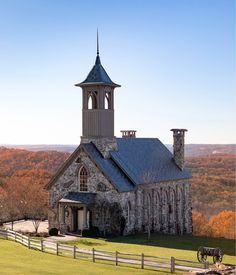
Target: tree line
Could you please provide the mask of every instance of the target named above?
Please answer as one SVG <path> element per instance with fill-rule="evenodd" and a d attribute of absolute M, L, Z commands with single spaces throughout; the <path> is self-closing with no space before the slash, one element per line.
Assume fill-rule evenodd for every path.
<path fill-rule="evenodd" d="M 0 221 L 11 221 L 19 219 L 33 219 L 37 231 L 38 221 L 47 218 L 47 209 L 48 195 L 45 189 L 46 185 L 52 176 L 68 157 L 69 153 L 53 151 L 44 151 L 34 152 L 23 150 L 0 147 Z M 235 229 L 235 155 L 219 154 L 199 157 L 188 157 L 186 164 L 191 171 L 192 175 L 191 185 L 192 193 L 194 235 L 201 235 L 231 238 Z"/>

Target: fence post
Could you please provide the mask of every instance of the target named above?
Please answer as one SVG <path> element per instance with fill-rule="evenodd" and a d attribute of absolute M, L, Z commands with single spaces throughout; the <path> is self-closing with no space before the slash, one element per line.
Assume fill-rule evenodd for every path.
<path fill-rule="evenodd" d="M 28 235 L 28 247 L 30 250 L 30 237 Z"/>
<path fill-rule="evenodd" d="M 93 247 L 92 252 L 92 261 L 95 262 L 95 249 Z"/>
<path fill-rule="evenodd" d="M 175 258 L 173 257 L 171 257 L 170 262 L 170 269 L 171 273 L 174 273 L 175 271 Z"/>
<path fill-rule="evenodd" d="M 41 250 L 43 253 L 43 239 L 41 239 Z"/>
<path fill-rule="evenodd" d="M 204 262 L 204 269 L 209 269 L 209 262 Z"/>
<path fill-rule="evenodd" d="M 56 246 L 56 253 L 57 257 L 59 253 L 58 249 L 59 251 L 59 245 L 57 241 Z"/>
<path fill-rule="evenodd" d="M 14 232 L 14 237 L 16 243 L 16 232 Z"/>
<path fill-rule="evenodd" d="M 144 269 L 144 254 L 142 252 L 141 257 L 141 269 Z"/>
<path fill-rule="evenodd" d="M 74 246 L 73 249 L 73 258 L 76 259 L 76 246 Z"/>
<path fill-rule="evenodd" d="M 21 236 L 21 240 L 22 244 L 24 244 L 23 237 L 23 233 Z"/>
<path fill-rule="evenodd" d="M 116 251 L 115 254 L 115 263 L 117 267 L 118 264 L 118 251 Z"/>

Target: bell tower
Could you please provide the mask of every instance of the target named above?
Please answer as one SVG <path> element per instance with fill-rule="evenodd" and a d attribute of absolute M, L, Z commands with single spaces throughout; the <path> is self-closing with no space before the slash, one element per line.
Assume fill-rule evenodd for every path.
<path fill-rule="evenodd" d="M 99 147 L 98 144 L 106 142 L 109 143 L 108 141 L 115 140 L 114 133 L 114 89 L 121 86 L 112 81 L 106 72 L 101 63 L 99 52 L 99 46 L 98 33 L 97 36 L 97 54 L 95 64 L 84 81 L 78 84 L 75 84 L 75 86 L 82 88 L 82 131 L 81 143 L 84 143 L 92 141 Z"/>

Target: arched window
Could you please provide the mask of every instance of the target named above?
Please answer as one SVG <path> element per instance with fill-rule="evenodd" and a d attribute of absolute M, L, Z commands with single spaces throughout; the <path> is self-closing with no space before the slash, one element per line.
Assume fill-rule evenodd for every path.
<path fill-rule="evenodd" d="M 158 192 L 156 195 L 156 211 L 155 216 L 156 228 L 159 232 L 160 229 L 161 217 L 161 211 L 160 200 L 160 196 Z"/>
<path fill-rule="evenodd" d="M 87 178 L 88 177 L 86 168 L 84 166 L 80 169 L 79 174 L 79 181 L 80 191 L 88 191 Z"/>
<path fill-rule="evenodd" d="M 97 109 L 97 96 L 96 92 L 91 92 L 90 94 L 89 92 L 88 103 L 88 109 Z"/>
<path fill-rule="evenodd" d="M 92 101 L 92 96 L 89 96 L 88 103 L 88 109 L 92 109 L 92 104 L 93 106 Z"/>
<path fill-rule="evenodd" d="M 148 194 L 147 199 L 147 212 L 148 218 L 150 221 L 151 217 L 151 198 L 150 194 Z"/>
<path fill-rule="evenodd" d="M 129 201 L 127 204 L 127 221 L 128 225 L 130 225 L 131 217 L 131 212 L 130 214 L 131 210 L 131 205 Z"/>
<path fill-rule="evenodd" d="M 166 226 L 168 222 L 168 213 L 169 215 L 168 201 L 167 192 L 163 190 L 162 199 L 162 219 L 163 225 L 165 225 Z"/>
<path fill-rule="evenodd" d="M 104 103 L 105 109 L 111 109 L 111 93 L 110 92 L 106 92 L 105 95 L 105 102 Z"/>

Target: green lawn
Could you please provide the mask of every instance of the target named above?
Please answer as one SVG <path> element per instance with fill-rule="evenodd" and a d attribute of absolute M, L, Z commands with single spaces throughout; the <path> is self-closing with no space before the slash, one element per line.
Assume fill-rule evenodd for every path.
<path fill-rule="evenodd" d="M 165 256 L 169 257 L 173 256 L 176 258 L 188 260 L 197 261 L 196 252 L 199 246 L 218 247 L 222 249 L 225 254 L 223 258 L 223 263 L 228 264 L 236 264 L 235 249 L 235 241 L 222 238 L 210 238 L 204 237 L 186 236 L 163 235 L 157 234 L 153 234 L 150 241 L 147 241 L 146 235 L 140 234 L 141 235 L 136 235 L 124 237 L 119 237 L 111 239 L 107 239 L 79 238 L 75 241 L 68 241 L 64 243 L 75 245 L 82 247 L 92 248 L 93 247 L 98 249 L 124 252 L 137 253 L 143 253 L 149 255 L 161 256 Z M 212 257 L 208 257 L 208 261 L 212 264 Z"/>
<path fill-rule="evenodd" d="M 145 269 L 144 270 L 123 266 L 116 267 L 113 263 L 94 263 L 87 260 L 81 260 L 58 256 L 30 249 L 12 241 L 0 239 L 0 274 L 3 275 L 31 275 L 38 274 L 42 275 L 46 274 L 79 274 L 83 275 L 92 274 L 128 274 L 152 274 L 159 275 L 170 274 L 169 272 L 153 271 Z M 140 235 L 107 239 L 79 238 L 75 241 L 65 242 L 71 244 L 75 244 L 81 247 L 91 248 L 124 252 L 142 253 L 159 256 L 173 256 L 177 258 L 196 261 L 196 251 L 198 246 L 202 245 L 214 247 L 220 247 L 225 253 L 223 263 L 232 264 L 236 264 L 235 249 L 235 242 L 232 240 L 184 236 L 176 236 L 158 235 L 156 233 L 148 243 L 145 235 Z"/>
<path fill-rule="evenodd" d="M 65 275 L 69 274 L 72 275 L 77 274 L 81 275 L 98 274 L 127 275 L 131 274 L 144 275 L 148 274 L 153 275 L 163 275 L 168 273 L 153 271 L 144 270 L 126 267 L 115 267 L 113 262 L 112 264 L 94 263 L 88 261 L 69 258 L 45 253 L 27 248 L 18 243 L 12 242 L 14 241 L 4 240 L 0 238 L 0 274 L 3 275 L 47 275 L 58 274 Z"/>

